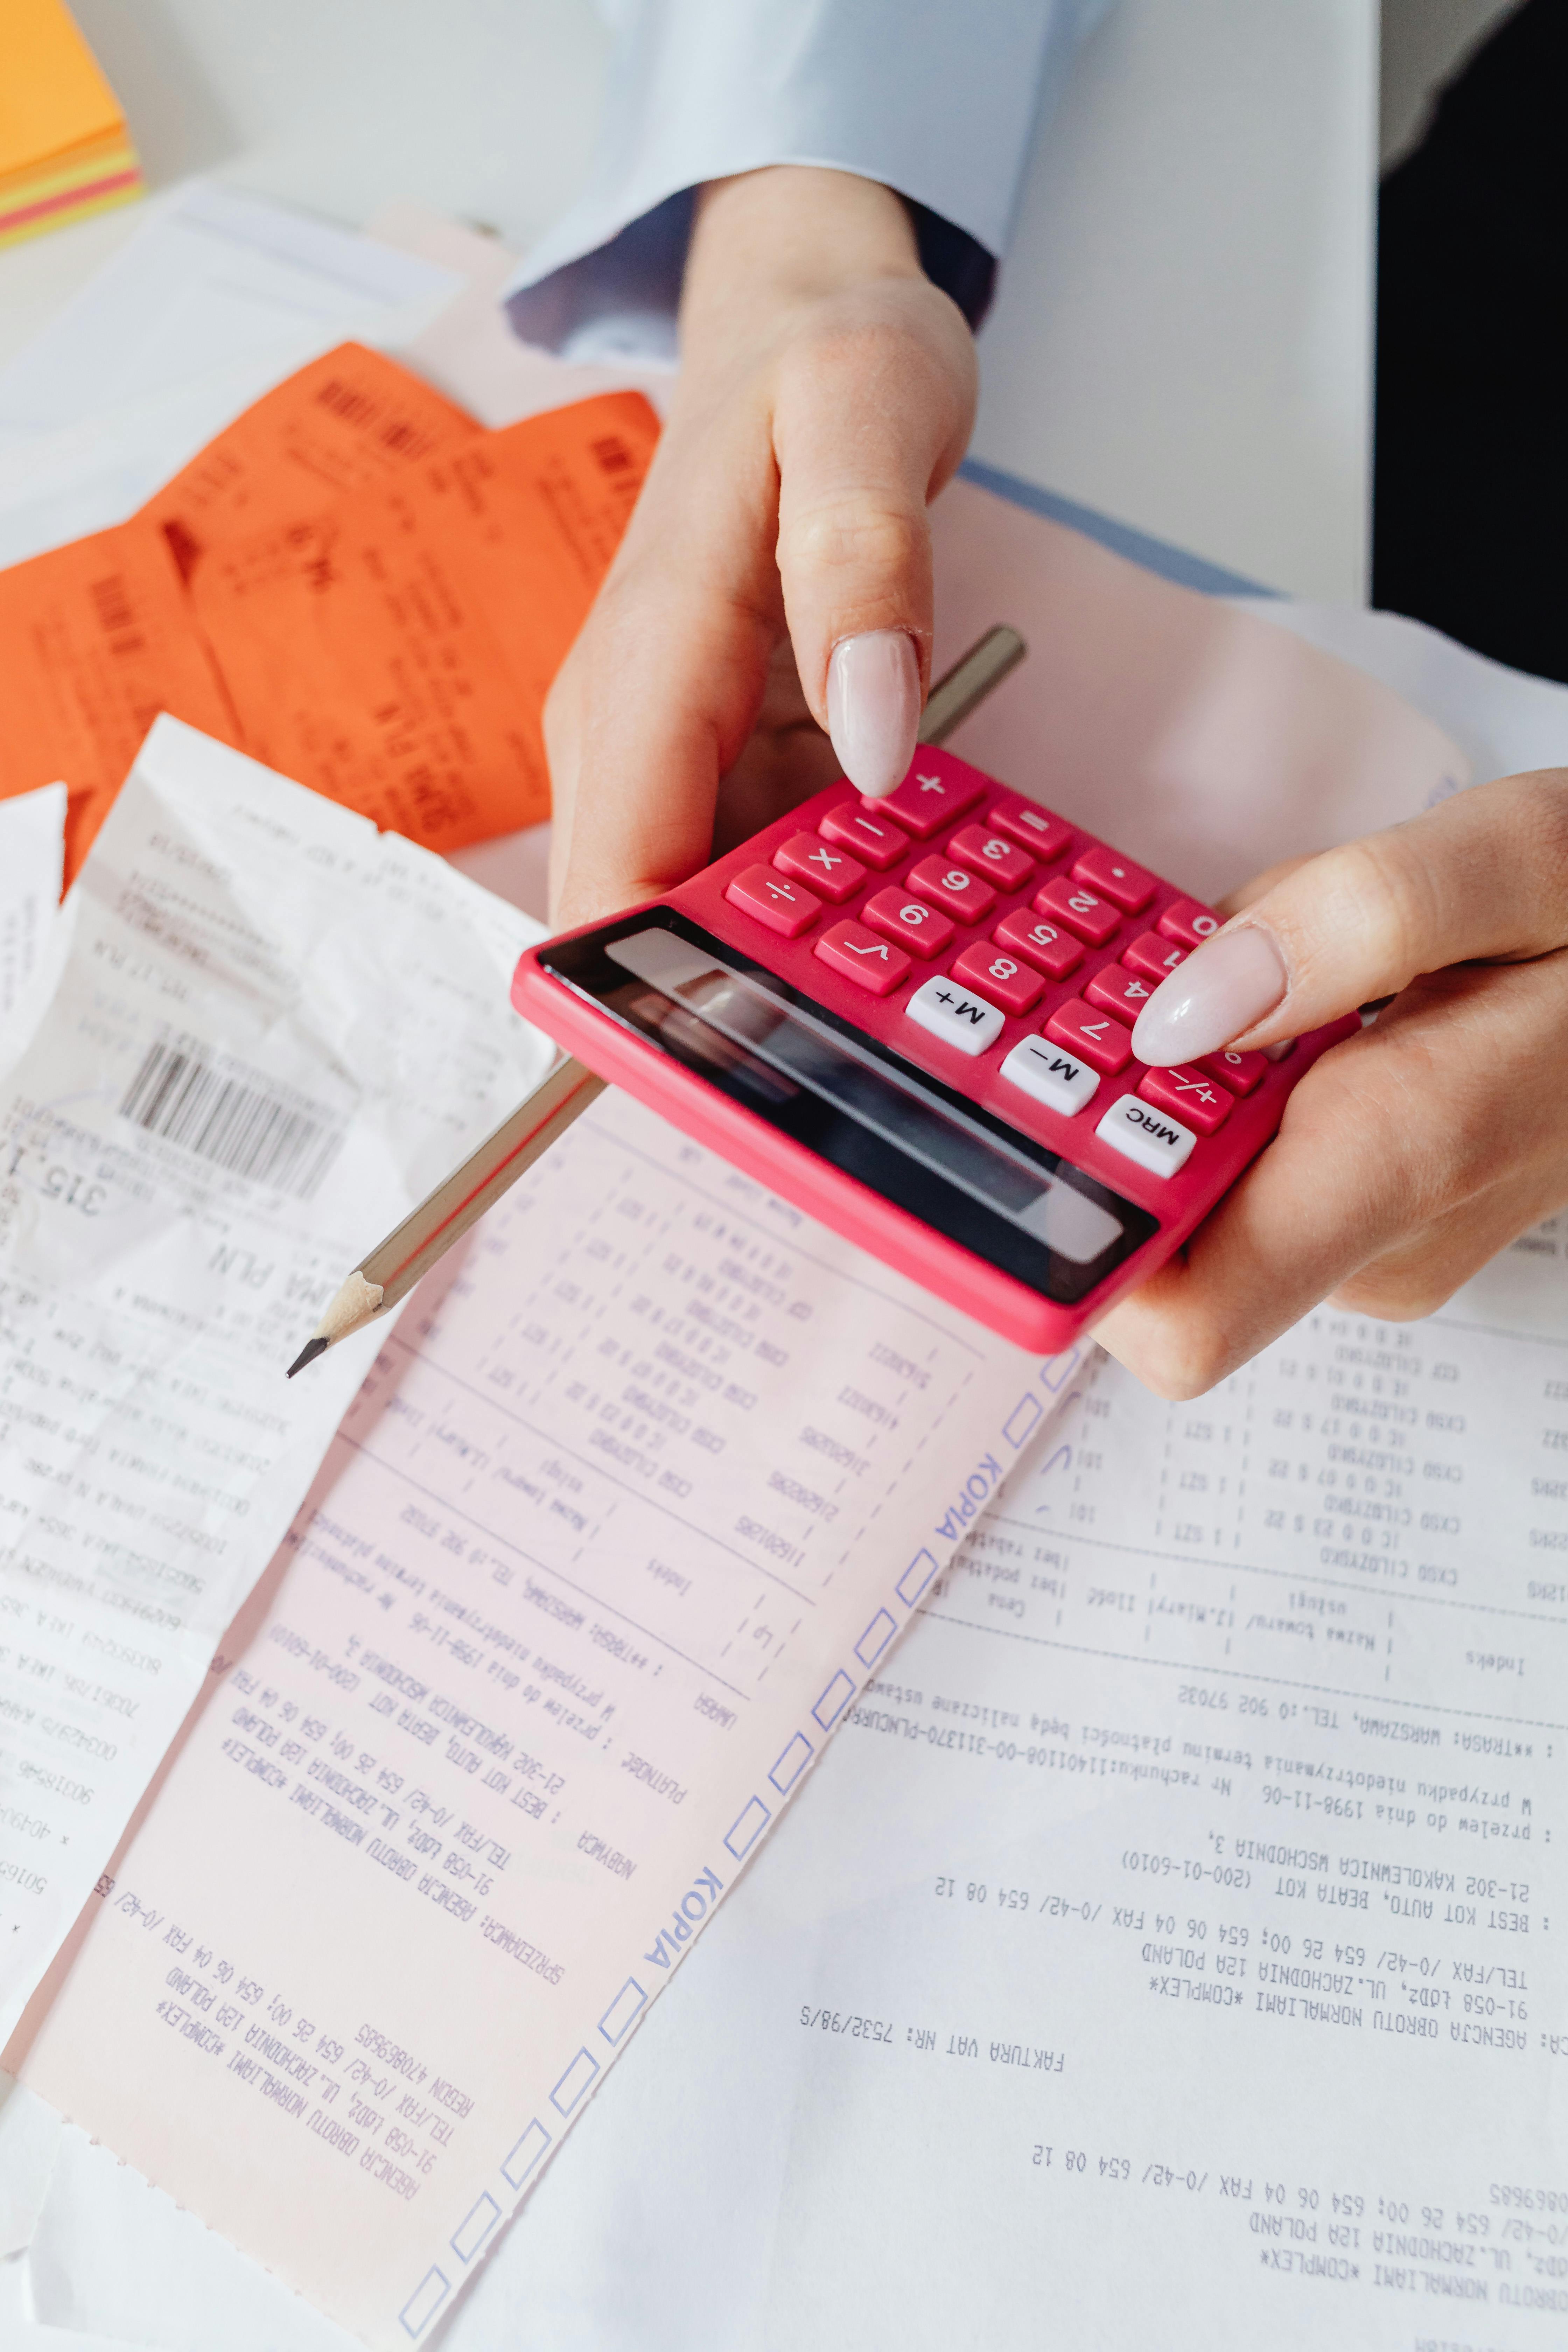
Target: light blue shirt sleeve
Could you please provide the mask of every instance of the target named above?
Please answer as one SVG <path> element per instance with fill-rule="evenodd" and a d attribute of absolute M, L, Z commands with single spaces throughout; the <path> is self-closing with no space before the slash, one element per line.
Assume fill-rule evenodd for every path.
<path fill-rule="evenodd" d="M 1003 254 L 1035 122 L 1054 100 L 1079 42 L 1110 0 L 607 0 L 616 36 L 594 171 L 586 193 L 526 258 L 507 303 L 517 333 L 572 359 L 675 357 L 675 320 L 695 189 L 704 182 L 779 163 L 830 166 L 882 182 L 994 257 Z"/>

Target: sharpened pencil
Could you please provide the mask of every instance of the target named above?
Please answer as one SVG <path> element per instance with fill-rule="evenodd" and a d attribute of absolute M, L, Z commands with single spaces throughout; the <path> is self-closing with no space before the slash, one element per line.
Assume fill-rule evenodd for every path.
<path fill-rule="evenodd" d="M 323 1355 L 331 1347 L 395 1307 L 427 1270 L 598 1097 L 606 1084 L 574 1058 L 560 1060 L 539 1087 L 349 1274 L 287 1373 L 290 1379 Z M 1019 633 L 1003 625 L 991 628 L 931 690 L 918 736 L 922 744 L 941 743 L 1023 657 L 1026 649 Z"/>

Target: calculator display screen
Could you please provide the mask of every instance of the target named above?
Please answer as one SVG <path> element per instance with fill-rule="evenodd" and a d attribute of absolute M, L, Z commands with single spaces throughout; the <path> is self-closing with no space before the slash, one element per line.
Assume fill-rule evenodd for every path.
<path fill-rule="evenodd" d="M 915 1066 L 672 909 L 659 908 L 612 923 L 586 937 L 542 948 L 539 959 L 552 974 L 650 1044 L 840 1170 L 1055 1302 L 1074 1305 L 1157 1230 L 1154 1217 Z"/>

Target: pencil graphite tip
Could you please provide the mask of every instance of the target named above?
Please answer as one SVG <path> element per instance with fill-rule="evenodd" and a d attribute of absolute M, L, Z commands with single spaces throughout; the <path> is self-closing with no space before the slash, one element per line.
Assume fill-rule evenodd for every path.
<path fill-rule="evenodd" d="M 326 1352 L 331 1343 L 329 1338 L 318 1335 L 310 1339 L 289 1369 L 287 1377 L 290 1379 Z"/>

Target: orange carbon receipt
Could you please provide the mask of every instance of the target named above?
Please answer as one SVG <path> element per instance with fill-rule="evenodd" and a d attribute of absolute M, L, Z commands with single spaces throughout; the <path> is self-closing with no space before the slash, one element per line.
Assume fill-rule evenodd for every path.
<path fill-rule="evenodd" d="M 658 421 L 640 394 L 603 395 L 469 441 L 384 483 L 356 490 L 305 524 L 216 550 L 192 575 L 192 601 L 232 699 L 244 747 L 265 763 L 441 852 L 542 819 L 550 809 L 541 719 L 546 689 L 581 625 L 616 549 L 652 455 Z"/>
<path fill-rule="evenodd" d="M 294 525 L 331 505 L 341 496 L 463 442 L 482 437 L 482 430 L 468 415 L 413 373 L 374 351 L 350 341 L 323 355 L 262 396 L 146 503 L 140 513 L 163 529 L 183 574 L 188 577 L 203 556 L 226 541 Z"/>
<path fill-rule="evenodd" d="M 639 394 L 605 394 L 491 434 L 381 354 L 346 344 L 300 371 L 247 410 L 128 523 L 0 572 L 0 676 L 6 683 L 0 740 L 0 798 L 63 777 L 70 790 L 67 876 L 74 874 L 154 715 L 165 709 L 426 846 L 443 851 L 542 819 L 550 806 L 541 726 L 543 698 L 617 546 L 658 439 L 657 417 Z"/>

